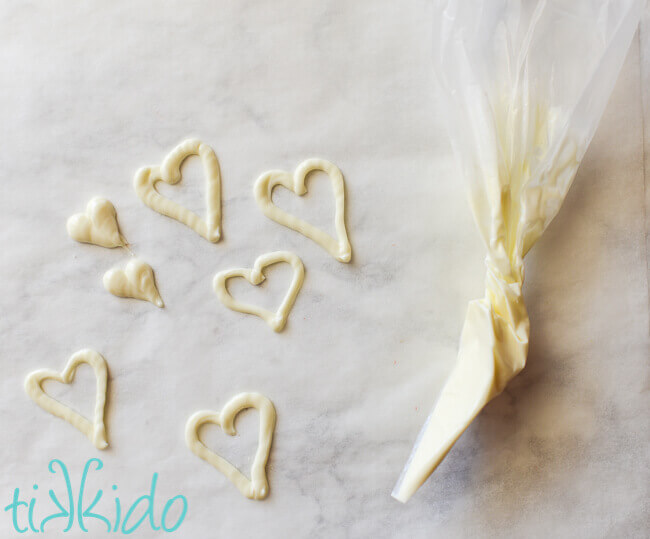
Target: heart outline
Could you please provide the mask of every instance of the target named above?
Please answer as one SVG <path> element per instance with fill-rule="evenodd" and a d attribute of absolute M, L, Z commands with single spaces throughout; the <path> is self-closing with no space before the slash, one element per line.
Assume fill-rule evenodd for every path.
<path fill-rule="evenodd" d="M 88 243 L 107 248 L 125 247 L 127 242 L 120 232 L 116 211 L 114 206 L 108 199 L 98 196 L 90 199 L 84 212 L 74 214 L 67 219 L 66 228 L 69 236 L 76 241 L 83 243 Z"/>
<path fill-rule="evenodd" d="M 229 309 L 248 314 L 252 314 L 261 318 L 276 332 L 280 332 L 285 327 L 289 313 L 293 306 L 298 293 L 304 281 L 304 265 L 298 256 L 288 251 L 278 251 L 260 255 L 255 261 L 252 269 L 246 268 L 239 268 L 223 271 L 216 274 L 213 280 L 213 288 L 221 302 Z M 243 303 L 234 299 L 227 289 L 227 281 L 232 278 L 240 277 L 245 279 L 251 284 L 256 286 L 262 283 L 266 278 L 263 272 L 264 268 L 273 264 L 282 262 L 290 264 L 294 271 L 292 281 L 286 294 L 278 309 L 274 312 L 252 304 Z"/>
<path fill-rule="evenodd" d="M 105 449 L 108 445 L 104 420 L 104 416 L 108 378 L 108 372 L 106 360 L 97 352 L 91 349 L 82 349 L 71 356 L 63 370 L 59 372 L 51 369 L 41 369 L 32 372 L 26 377 L 24 387 L 27 394 L 38 406 L 51 414 L 64 420 L 86 435 L 97 449 Z M 92 422 L 84 416 L 46 394 L 42 387 L 44 380 L 51 380 L 68 385 L 74 381 L 77 368 L 82 362 L 92 366 L 96 379 L 96 392 L 94 417 Z"/>
<path fill-rule="evenodd" d="M 266 216 L 280 224 L 298 232 L 315 242 L 325 249 L 340 262 L 347 263 L 351 260 L 352 252 L 345 223 L 345 185 L 343 176 L 339 168 L 332 163 L 323 159 L 312 158 L 304 161 L 295 169 L 293 176 L 284 170 L 272 170 L 264 173 L 256 181 L 254 187 L 254 197 L 259 207 Z M 306 178 L 312 171 L 321 171 L 327 174 L 332 184 L 335 200 L 335 228 L 337 235 L 336 239 L 313 225 L 277 207 L 272 200 L 272 192 L 276 186 L 282 186 L 300 197 L 307 193 Z"/>
<path fill-rule="evenodd" d="M 211 465 L 226 476 L 239 490 L 243 495 L 250 499 L 260 500 L 265 499 L 269 492 L 269 487 L 266 468 L 272 442 L 276 421 L 276 414 L 275 407 L 269 399 L 260 393 L 250 392 L 238 394 L 228 401 L 220 412 L 205 410 L 196 412 L 187 420 L 185 432 L 186 444 L 193 453 Z M 198 431 L 201 426 L 208 423 L 217 424 L 228 436 L 235 436 L 237 432 L 234 425 L 236 417 L 242 410 L 253 408 L 258 410 L 260 417 L 258 445 L 252 465 L 249 479 L 238 469 L 227 460 L 208 448 L 199 438 Z"/>
<path fill-rule="evenodd" d="M 116 296 L 143 300 L 152 303 L 160 308 L 164 308 L 164 303 L 157 288 L 153 270 L 149 264 L 137 258 L 132 258 L 123 269 L 118 267 L 108 270 L 103 277 L 103 285 L 108 292 Z"/>
<path fill-rule="evenodd" d="M 215 243 L 221 239 L 221 180 L 219 162 L 213 149 L 197 139 L 188 139 L 178 145 L 163 161 L 162 166 L 144 167 L 138 170 L 134 178 L 134 186 L 137 196 L 149 207 L 155 211 L 171 218 L 184 224 L 209 241 Z M 201 159 L 206 183 L 206 215 L 205 219 L 178 203 L 160 194 L 156 188 L 157 182 L 162 181 L 170 185 L 175 185 L 183 178 L 180 169 L 183 162 L 188 158 L 197 154 Z"/>

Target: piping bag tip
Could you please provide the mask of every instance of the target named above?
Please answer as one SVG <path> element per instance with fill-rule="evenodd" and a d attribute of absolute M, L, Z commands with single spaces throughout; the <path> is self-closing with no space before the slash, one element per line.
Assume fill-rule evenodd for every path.
<path fill-rule="evenodd" d="M 413 449 L 391 494 L 393 498 L 405 504 L 437 467 L 472 421 L 489 401 L 500 393 L 503 378 L 509 379 L 517 373 L 501 362 L 502 357 L 507 357 L 516 364 L 524 366 L 528 342 L 522 342 L 503 324 L 503 320 L 495 316 L 491 306 L 484 300 L 475 300 L 469 304 L 461 336 L 457 363 L 443 389 L 437 402 L 418 435 Z"/>

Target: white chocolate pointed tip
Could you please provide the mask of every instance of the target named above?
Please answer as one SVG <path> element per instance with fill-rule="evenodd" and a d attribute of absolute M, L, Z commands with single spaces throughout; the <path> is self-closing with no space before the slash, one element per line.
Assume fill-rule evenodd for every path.
<path fill-rule="evenodd" d="M 93 442 L 96 448 L 100 450 L 106 449 L 109 445 L 106 436 L 105 430 L 103 426 L 95 433 L 95 436 Z"/>
<path fill-rule="evenodd" d="M 207 238 L 210 242 L 215 243 L 219 242 L 221 238 L 221 233 L 220 228 L 218 228 L 210 232 L 208 232 L 208 238 Z"/>
<path fill-rule="evenodd" d="M 147 180 L 153 171 L 157 167 L 147 166 L 143 166 L 138 169 L 134 177 L 134 185 L 139 186 L 142 182 Z"/>
<path fill-rule="evenodd" d="M 268 490 L 267 485 L 257 486 L 251 485 L 250 492 L 248 496 L 250 499 L 260 501 L 266 498 L 268 494 Z"/>
<path fill-rule="evenodd" d="M 336 257 L 338 261 L 342 262 L 343 263 L 349 263 L 351 259 L 351 251 L 345 251 L 347 252 L 342 252 Z"/>
<path fill-rule="evenodd" d="M 276 316 L 270 320 L 269 324 L 273 330 L 274 331 L 278 333 L 282 331 L 284 328 L 286 324 L 286 318 L 280 316 Z"/>

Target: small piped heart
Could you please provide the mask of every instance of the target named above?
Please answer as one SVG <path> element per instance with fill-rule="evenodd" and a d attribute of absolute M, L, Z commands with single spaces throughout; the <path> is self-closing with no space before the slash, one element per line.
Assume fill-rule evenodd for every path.
<path fill-rule="evenodd" d="M 180 144 L 166 157 L 161 166 L 157 167 L 144 167 L 137 171 L 134 180 L 134 186 L 137 196 L 148 206 L 157 212 L 183 223 L 211 242 L 219 242 L 221 235 L 221 186 L 219 162 L 214 151 L 207 145 L 196 139 L 189 139 Z M 181 205 L 161 195 L 156 189 L 157 182 L 162 181 L 171 185 L 178 183 L 181 179 L 181 173 L 180 168 L 183 161 L 194 154 L 200 156 L 204 171 L 206 183 L 206 214 L 205 219 Z"/>
<path fill-rule="evenodd" d="M 124 269 L 118 268 L 114 268 L 106 272 L 103 277 L 103 284 L 107 291 L 116 296 L 121 297 L 126 297 L 148 301 L 162 308 L 164 304 L 156 286 L 154 274 L 153 270 L 150 265 L 139 259 L 135 258 L 130 261 Z"/>
<path fill-rule="evenodd" d="M 280 170 L 272 170 L 261 175 L 256 182 L 254 188 L 254 195 L 258 205 L 267 217 L 304 235 L 323 247 L 340 262 L 346 263 L 351 260 L 352 252 L 347 233 L 345 222 L 345 187 L 343 175 L 338 167 L 331 162 L 321 159 L 308 159 L 300 164 L 296 169 L 292 177 L 290 173 Z M 335 227 L 337 235 L 336 239 L 309 223 L 278 208 L 272 201 L 272 194 L 275 186 L 281 186 L 300 196 L 305 195 L 307 191 L 305 182 L 308 174 L 319 170 L 325 172 L 331 180 L 335 201 Z"/>
<path fill-rule="evenodd" d="M 72 215 L 67 222 L 67 230 L 70 237 L 79 242 L 89 243 L 108 248 L 123 247 L 128 244 L 120 232 L 117 220 L 116 211 L 112 203 L 107 199 L 100 197 L 94 197 L 88 203 L 85 212 Z"/>
<path fill-rule="evenodd" d="M 252 314 L 261 317 L 275 332 L 280 332 L 285 327 L 289 313 L 293 305 L 304 280 L 304 266 L 300 258 L 293 253 L 286 251 L 279 251 L 262 255 L 257 258 L 252 269 L 242 268 L 227 270 L 216 274 L 213 280 L 213 287 L 220 301 L 229 309 L 248 314 Z M 259 285 L 266 279 L 263 271 L 266 267 L 280 262 L 289 263 L 293 269 L 293 278 L 286 295 L 277 311 L 273 312 L 258 306 L 237 301 L 230 294 L 227 289 L 227 281 L 232 278 L 239 277 L 246 279 L 251 285 Z"/>
<path fill-rule="evenodd" d="M 241 393 L 230 400 L 224 407 L 221 412 L 207 411 L 199 411 L 192 415 L 186 423 L 185 437 L 188 448 L 196 455 L 207 462 L 227 477 L 239 490 L 243 495 L 250 499 L 261 500 L 267 497 L 269 490 L 269 486 L 266 474 L 266 466 L 271 446 L 276 420 L 276 411 L 271 401 L 266 397 L 258 393 Z M 260 417 L 258 445 L 253 462 L 249 479 L 228 461 L 205 446 L 199 438 L 198 431 L 203 424 L 211 423 L 220 426 L 225 433 L 231 436 L 236 436 L 236 430 L 234 424 L 236 416 L 242 411 L 249 408 L 254 408 L 258 410 Z"/>
<path fill-rule="evenodd" d="M 62 372 L 46 369 L 38 370 L 29 374 L 25 381 L 25 390 L 29 397 L 39 406 L 50 413 L 68 422 L 88 437 L 97 449 L 105 449 L 108 445 L 104 420 L 104 413 L 108 375 L 106 361 L 99 353 L 90 349 L 84 349 L 75 353 L 70 359 Z M 69 384 L 73 382 L 78 366 L 84 362 L 92 367 L 96 377 L 96 394 L 94 418 L 92 421 L 44 393 L 42 385 L 45 380 L 53 380 L 60 383 Z"/>

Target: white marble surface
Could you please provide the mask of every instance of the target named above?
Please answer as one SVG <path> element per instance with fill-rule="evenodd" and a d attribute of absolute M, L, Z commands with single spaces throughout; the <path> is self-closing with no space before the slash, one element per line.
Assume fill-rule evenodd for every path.
<path fill-rule="evenodd" d="M 603 120 L 561 212 L 527 260 L 526 298 L 533 326 L 528 368 L 479 416 L 435 474 L 405 507 L 389 496 L 418 431 L 452 367 L 467 301 L 483 294 L 483 252 L 448 145 L 430 62 L 430 9 L 427 1 L 267 2 L 3 2 L 0 26 L 0 237 L 4 248 L 0 270 L 1 398 L 0 505 L 9 504 L 15 486 L 28 493 L 39 482 L 37 516 L 53 509 L 45 490 L 59 483 L 46 472 L 49 459 L 62 458 L 77 482 L 85 459 L 100 455 L 106 467 L 92 479 L 94 489 L 118 485 L 123 504 L 146 492 L 153 472 L 160 473 L 157 496 L 187 495 L 190 509 L 178 537 L 644 537 L 649 527 L 648 275 L 646 263 L 642 93 L 648 94 L 648 49 L 635 40 Z M 218 407 L 243 388 L 263 392 L 276 403 L 278 422 L 270 463 L 271 496 L 262 503 L 245 500 L 227 480 L 188 451 L 182 438 L 185 419 L 197 409 Z M 252 181 L 267 168 L 291 168 L 310 155 L 328 158 L 340 166 L 348 184 L 348 226 L 355 257 L 351 265 L 341 265 L 310 241 L 262 217 L 252 198 Z M 175 144 L 193 134 L 215 147 L 223 172 L 224 241 L 214 245 L 143 206 L 130 186 L 137 167 L 158 163 Z M 111 375 L 107 423 L 111 447 L 100 454 L 74 429 L 37 408 L 22 391 L 24 375 L 38 366 L 58 368 L 80 347 L 94 347 L 108 359 Z M 308 275 L 283 334 L 274 334 L 260 319 L 225 310 L 210 289 L 215 271 L 250 264 L 262 251 L 293 249 L 304 261 Z M 98 193 L 112 199 L 132 249 L 154 267 L 166 308 L 112 297 L 101 288 L 102 273 L 129 258 L 124 252 L 77 244 L 65 235 L 65 219 Z M 241 438 L 228 441 L 215 427 L 205 438 L 240 466 L 248 467 L 255 445 L 256 414 L 241 417 Z M 327 181 L 313 178 L 306 202 L 280 197 L 279 202 L 327 228 L 333 206 Z M 164 190 L 198 210 L 203 206 L 200 167 L 191 162 L 183 186 Z M 235 294 L 271 305 L 280 298 L 289 274 L 277 268 L 265 293 L 238 285 Z M 91 392 L 81 383 L 70 393 L 54 388 L 52 392 L 90 410 Z M 12 534 L 8 513 L 1 512 L 0 536 Z M 47 536 L 89 536 L 77 530 L 57 535 L 55 522 Z M 135 537 L 161 536 L 141 526 Z M 102 527 L 93 524 L 91 536 L 102 536 Z M 80 371 L 80 381 L 91 383 L 91 374 Z M 111 501 L 104 499 L 98 507 L 111 511 Z"/>

